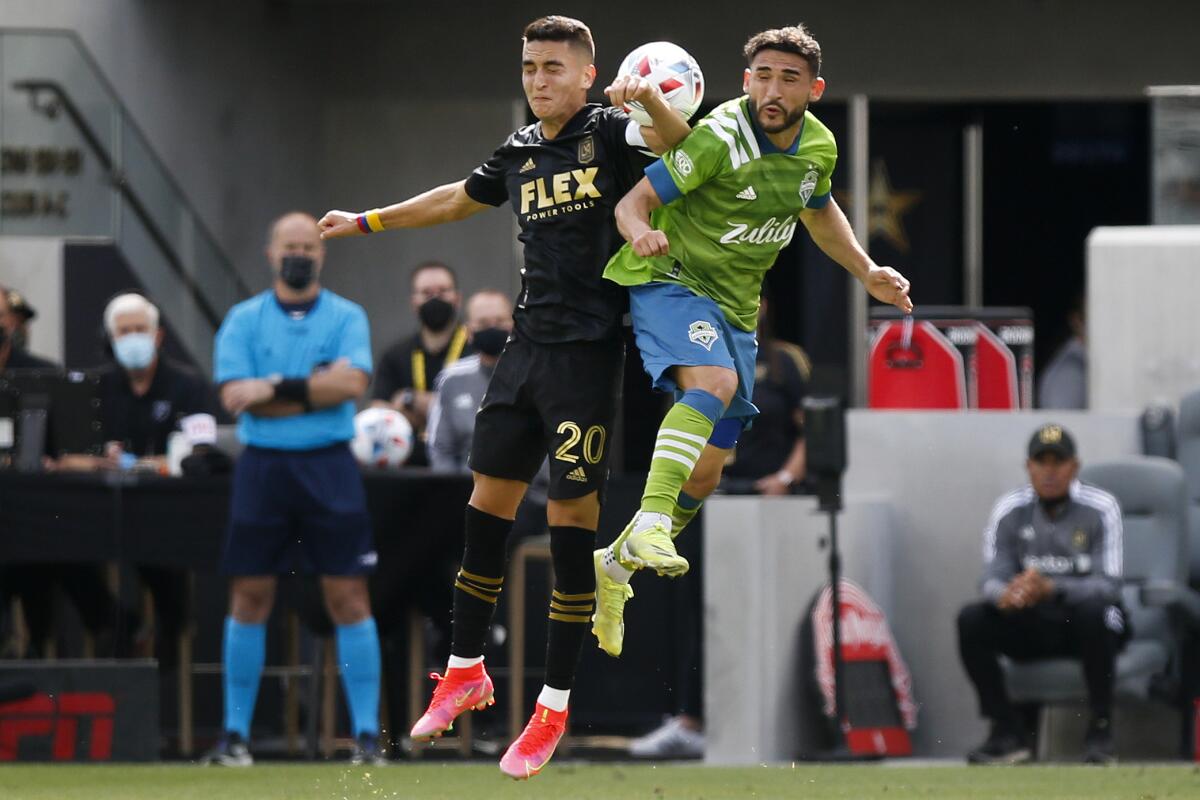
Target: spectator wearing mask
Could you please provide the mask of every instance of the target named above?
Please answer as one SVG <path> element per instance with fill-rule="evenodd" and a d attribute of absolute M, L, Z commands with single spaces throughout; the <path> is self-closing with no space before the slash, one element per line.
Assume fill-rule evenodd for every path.
<path fill-rule="evenodd" d="M 104 456 L 98 459 L 78 454 L 60 459 L 60 468 L 129 468 L 137 464 L 165 473 L 168 436 L 179 428 L 180 419 L 197 414 L 217 415 L 217 402 L 211 385 L 191 367 L 168 358 L 161 352 L 164 336 L 159 309 L 140 293 L 123 293 L 113 298 L 104 309 L 103 322 L 111 347 L 114 361 L 101 367 L 99 390 L 104 431 L 107 442 Z M 177 655 L 176 643 L 190 615 L 185 571 L 139 564 L 136 572 L 153 597 L 156 627 L 155 650 L 161 665 L 174 666 Z"/>
<path fill-rule="evenodd" d="M 104 326 L 111 343 L 114 361 L 102 368 L 100 388 L 105 435 L 108 442 L 105 455 L 117 464 L 130 464 L 133 459 L 153 459 L 164 468 L 168 436 L 177 429 L 181 418 L 195 414 L 217 415 L 217 402 L 211 385 L 191 367 L 165 357 L 161 351 L 164 334 L 158 308 L 141 294 L 127 293 L 116 296 L 104 310 Z"/>
<path fill-rule="evenodd" d="M 477 352 L 445 367 L 437 383 L 437 390 L 430 411 L 427 441 L 431 466 L 436 472 L 469 474 L 468 458 L 474 431 L 475 416 L 513 326 L 511 304 L 506 295 L 496 290 L 486 289 L 472 295 L 468 300 L 466 328 L 469 342 Z"/>
<path fill-rule="evenodd" d="M 410 276 L 411 306 L 419 320 L 419 331 L 388 348 L 378 362 L 372 392 L 373 404 L 390 406 L 404 413 L 413 425 L 416 436 L 413 451 L 407 463 L 414 466 L 427 466 L 429 462 L 425 442 L 428 417 L 433 403 L 438 376 L 444 368 L 473 352 L 467 329 L 457 321 L 461 301 L 456 274 L 448 265 L 438 261 L 427 261 L 414 268 Z"/>

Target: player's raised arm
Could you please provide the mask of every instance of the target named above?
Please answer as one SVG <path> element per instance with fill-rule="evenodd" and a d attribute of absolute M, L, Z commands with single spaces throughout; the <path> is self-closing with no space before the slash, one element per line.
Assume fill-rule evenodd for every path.
<path fill-rule="evenodd" d="M 604 90 L 613 106 L 622 107 L 632 100 L 642 105 L 653 121 L 653 126 L 640 126 L 641 133 L 648 147 L 656 154 L 660 155 L 687 137 L 691 130 L 690 125 L 667 101 L 659 89 L 645 78 L 621 74 Z"/>
<path fill-rule="evenodd" d="M 465 180 L 434 188 L 401 202 L 386 207 L 363 212 L 329 211 L 319 221 L 322 239 L 358 236 L 395 228 L 411 228 L 426 227 L 461 220 L 490 207 L 471 198 L 465 190 Z"/>
<path fill-rule="evenodd" d="M 626 240 L 630 242 L 635 253 L 640 256 L 646 257 L 664 255 L 668 254 L 669 244 L 666 234 L 651 227 L 650 220 L 651 212 L 662 205 L 660 198 L 648 178 L 643 178 L 617 204 L 614 213 L 619 231 Z"/>
<path fill-rule="evenodd" d="M 882 302 L 894 305 L 906 313 L 911 313 L 914 307 L 909 295 L 911 286 L 908 280 L 894 268 L 878 266 L 859 244 L 847 219 L 833 198 L 829 197 L 829 201 L 819 208 L 808 208 L 801 212 L 800 220 L 805 226 L 813 240 L 823 252 L 856 277 L 871 295 Z"/>

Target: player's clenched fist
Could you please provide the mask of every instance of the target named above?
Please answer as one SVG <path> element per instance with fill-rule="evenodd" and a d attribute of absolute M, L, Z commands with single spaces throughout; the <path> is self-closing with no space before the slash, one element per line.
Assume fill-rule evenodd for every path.
<path fill-rule="evenodd" d="M 914 306 L 909 296 L 911 286 L 908 280 L 896 270 L 890 267 L 873 267 L 864 282 L 869 293 L 878 300 L 895 306 L 905 313 L 912 313 Z"/>
<path fill-rule="evenodd" d="M 643 77 L 627 75 L 620 75 L 604 90 L 613 106 L 620 107 L 631 101 L 644 103 L 654 95 L 657 90 L 655 86 Z"/>
<path fill-rule="evenodd" d="M 669 242 L 666 234 L 658 230 L 650 230 L 636 237 L 631 243 L 633 251 L 639 256 L 647 257 L 667 255 L 669 251 Z"/>
<path fill-rule="evenodd" d="M 333 210 L 326 213 L 318 222 L 321 238 L 326 239 L 365 235 L 357 223 L 358 214 L 337 210 Z"/>

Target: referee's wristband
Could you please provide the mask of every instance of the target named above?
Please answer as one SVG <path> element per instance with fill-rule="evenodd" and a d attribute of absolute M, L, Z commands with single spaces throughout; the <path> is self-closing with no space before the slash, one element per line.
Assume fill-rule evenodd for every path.
<path fill-rule="evenodd" d="M 379 209 L 374 209 L 361 214 L 356 217 L 356 223 L 359 229 L 365 234 L 381 232 L 385 229 L 381 219 Z"/>
<path fill-rule="evenodd" d="M 300 378 L 288 378 L 280 381 L 274 385 L 276 399 L 296 402 L 302 405 L 305 411 L 312 411 L 312 406 L 309 395 L 308 379 Z"/>

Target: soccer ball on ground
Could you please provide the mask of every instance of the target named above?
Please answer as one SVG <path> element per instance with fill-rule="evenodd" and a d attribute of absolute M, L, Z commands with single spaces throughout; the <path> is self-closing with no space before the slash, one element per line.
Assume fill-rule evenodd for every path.
<path fill-rule="evenodd" d="M 634 49 L 624 60 L 617 75 L 629 75 L 642 77 L 657 85 L 667 101 L 685 120 L 689 120 L 699 107 L 703 99 L 703 75 L 697 62 L 686 50 L 672 43 L 660 41 L 644 44 Z M 652 126 L 651 117 L 640 103 L 630 102 L 623 107 L 631 118 L 641 125 Z"/>
<path fill-rule="evenodd" d="M 356 415 L 354 420 L 355 434 L 351 444 L 352 453 L 358 462 L 365 466 L 394 468 L 402 465 L 410 455 L 413 444 L 413 429 L 407 418 L 399 412 L 389 408 L 376 407 L 363 410 Z"/>

